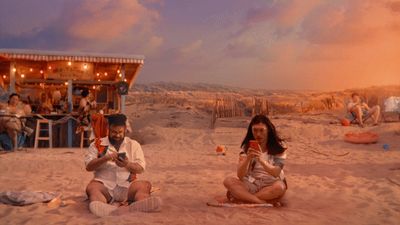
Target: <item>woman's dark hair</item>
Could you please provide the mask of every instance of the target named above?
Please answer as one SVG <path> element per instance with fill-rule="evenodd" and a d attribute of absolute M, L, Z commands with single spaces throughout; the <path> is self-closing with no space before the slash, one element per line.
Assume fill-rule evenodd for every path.
<path fill-rule="evenodd" d="M 242 142 L 241 146 L 247 154 L 247 151 L 249 147 L 249 141 L 254 139 L 252 128 L 253 125 L 261 123 L 266 125 L 267 129 L 267 139 L 266 148 L 268 152 L 268 154 L 273 155 L 279 154 L 283 153 L 286 149 L 282 144 L 283 140 L 278 135 L 276 131 L 275 127 L 269 119 L 269 118 L 264 115 L 255 115 L 257 116 L 253 117 L 248 127 L 247 133 L 243 141 Z"/>

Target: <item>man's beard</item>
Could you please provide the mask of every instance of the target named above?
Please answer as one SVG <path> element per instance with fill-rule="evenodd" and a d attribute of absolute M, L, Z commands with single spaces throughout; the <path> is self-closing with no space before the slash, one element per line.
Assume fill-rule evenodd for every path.
<path fill-rule="evenodd" d="M 120 146 L 122 143 L 124 139 L 125 138 L 123 138 L 119 140 L 109 137 L 109 142 L 114 146 Z"/>

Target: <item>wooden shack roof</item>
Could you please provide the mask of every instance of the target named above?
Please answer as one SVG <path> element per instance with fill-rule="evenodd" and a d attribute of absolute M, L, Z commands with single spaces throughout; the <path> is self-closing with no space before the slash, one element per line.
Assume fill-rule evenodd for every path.
<path fill-rule="evenodd" d="M 0 49 L 0 80 L 1 86 L 7 85 L 10 81 L 10 70 L 15 70 L 15 77 L 17 84 L 56 82 L 63 82 L 67 80 L 74 80 L 75 83 L 98 84 L 111 84 L 123 80 L 129 83 L 129 86 L 132 86 L 137 75 L 144 62 L 144 56 L 140 55 L 112 54 L 75 52 L 53 51 L 49 51 L 22 49 Z M 125 71 L 125 77 L 122 78 L 121 72 Z"/>
<path fill-rule="evenodd" d="M 0 49 L 0 60 L 18 60 L 41 61 L 78 61 L 82 62 L 103 63 L 122 63 L 126 64 L 133 63 L 144 64 L 144 56 L 140 55 L 109 54 L 99 53 L 68 52 L 58 51 L 43 51 L 39 50 L 17 49 Z"/>

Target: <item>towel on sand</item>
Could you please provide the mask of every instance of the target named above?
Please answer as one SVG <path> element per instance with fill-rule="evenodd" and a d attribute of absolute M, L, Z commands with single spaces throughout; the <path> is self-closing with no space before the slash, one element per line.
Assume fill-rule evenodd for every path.
<path fill-rule="evenodd" d="M 5 192 L 0 192 L 0 203 L 18 206 L 30 205 L 31 204 L 37 203 L 48 202 L 60 195 L 59 193 L 35 191 L 3 191 Z"/>

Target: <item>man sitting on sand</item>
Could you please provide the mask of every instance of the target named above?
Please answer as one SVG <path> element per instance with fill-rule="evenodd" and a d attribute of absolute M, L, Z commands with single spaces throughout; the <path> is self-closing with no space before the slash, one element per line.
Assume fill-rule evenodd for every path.
<path fill-rule="evenodd" d="M 360 101 L 362 100 L 361 99 L 358 93 L 352 93 L 351 97 L 352 101 L 347 105 L 347 109 L 351 114 L 352 116 L 351 121 L 356 120 L 358 124 L 362 127 L 364 127 L 364 123 L 367 119 L 372 118 L 374 122 L 374 126 L 378 124 L 378 122 L 380 114 L 380 106 L 376 105 L 371 108 L 365 103 Z"/>
<path fill-rule="evenodd" d="M 90 201 L 89 206 L 89 210 L 94 214 L 101 217 L 111 215 L 116 215 L 122 212 L 134 211 L 153 212 L 161 210 L 161 199 L 150 195 L 151 186 L 150 182 L 146 181 L 136 180 L 136 174 L 144 173 L 145 165 L 144 155 L 139 143 L 125 136 L 126 128 L 126 116 L 122 114 L 115 114 L 109 116 L 108 120 L 109 124 L 109 135 L 103 138 L 97 139 L 90 145 L 85 156 L 86 171 L 94 171 L 94 178 L 87 186 L 86 191 Z"/>

